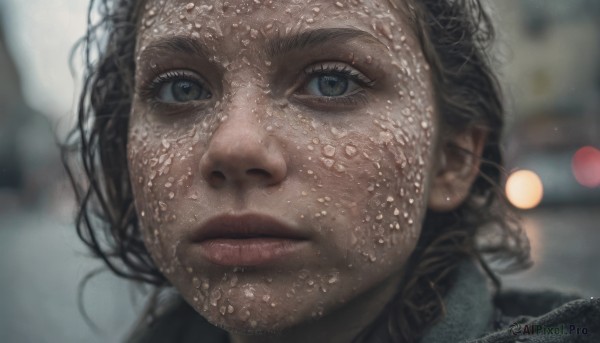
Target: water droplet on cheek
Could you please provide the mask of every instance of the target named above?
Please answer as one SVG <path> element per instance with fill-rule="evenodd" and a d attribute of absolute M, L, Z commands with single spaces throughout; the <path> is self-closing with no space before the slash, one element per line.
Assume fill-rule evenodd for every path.
<path fill-rule="evenodd" d="M 336 149 L 336 148 L 330 145 L 325 145 L 323 148 L 323 154 L 328 157 L 332 157 L 335 155 Z"/>

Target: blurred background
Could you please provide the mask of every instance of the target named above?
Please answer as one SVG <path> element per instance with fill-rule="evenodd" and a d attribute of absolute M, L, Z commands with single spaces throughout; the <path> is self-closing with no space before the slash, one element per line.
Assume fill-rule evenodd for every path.
<path fill-rule="evenodd" d="M 92 279 L 83 294 L 83 302 L 90 318 L 98 326 L 95 330 L 85 323 L 78 308 L 77 296 L 78 284 L 85 275 L 102 265 L 90 258 L 77 238 L 73 224 L 74 204 L 68 182 L 61 164 L 54 137 L 63 138 L 73 122 L 73 111 L 78 85 L 68 68 L 70 49 L 85 30 L 87 2 L 79 0 L 0 0 L 0 330 L 2 342 L 117 342 L 126 334 L 142 307 L 143 301 L 130 285 L 106 272 Z M 577 292 L 584 296 L 600 297 L 600 274 L 597 263 L 600 259 L 600 143 L 600 2 L 595 0 L 488 0 L 499 31 L 499 40 L 493 51 L 500 62 L 498 67 L 507 100 L 508 122 L 505 147 L 509 176 L 506 186 L 507 197 L 518 208 L 532 246 L 533 267 L 524 272 L 503 277 L 506 286 L 535 289 L 548 288 Z"/>

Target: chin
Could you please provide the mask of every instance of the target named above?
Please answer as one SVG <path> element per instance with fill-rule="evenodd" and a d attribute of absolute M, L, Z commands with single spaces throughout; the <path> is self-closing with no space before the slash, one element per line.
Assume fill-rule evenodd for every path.
<path fill-rule="evenodd" d="M 253 309 L 259 315 L 251 315 L 244 314 L 246 310 L 250 311 L 254 308 L 249 307 L 243 310 L 230 313 L 222 314 L 216 309 L 210 309 L 207 311 L 200 311 L 203 317 L 212 324 L 230 333 L 234 333 L 246 335 L 279 335 L 296 324 L 296 317 L 290 314 L 277 313 L 276 311 L 266 311 L 263 309 Z"/>

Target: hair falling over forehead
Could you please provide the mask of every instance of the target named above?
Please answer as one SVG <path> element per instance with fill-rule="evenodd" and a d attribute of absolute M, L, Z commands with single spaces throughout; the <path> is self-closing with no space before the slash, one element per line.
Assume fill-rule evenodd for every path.
<path fill-rule="evenodd" d="M 380 316 L 357 340 L 366 340 L 377 325 L 387 325 L 390 342 L 415 340 L 433 323 L 444 315 L 443 296 L 452 285 L 452 271 L 465 256 L 475 256 L 496 281 L 483 259 L 502 262 L 509 269 L 525 267 L 530 259 L 528 241 L 514 219 L 499 187 L 503 177 L 500 141 L 504 115 L 499 87 L 486 51 L 494 36 L 490 19 L 478 0 L 420 0 L 401 5 L 398 0 L 389 0 L 392 7 L 404 12 L 417 36 L 425 58 L 430 65 L 436 103 L 441 125 L 440 147 L 452 150 L 457 154 L 469 154 L 450 144 L 449 137 L 473 127 L 483 128 L 487 134 L 480 171 L 466 201 L 454 211 L 447 213 L 427 212 L 417 248 L 410 258 L 401 287 Z M 63 158 L 75 189 L 79 208 L 76 221 L 78 235 L 97 257 L 103 260 L 108 268 L 121 277 L 161 287 L 168 286 L 168 282 L 152 261 L 141 237 L 139 221 L 135 210 L 127 160 L 128 117 L 131 111 L 134 88 L 136 29 L 144 1 L 124 0 L 92 0 L 89 8 L 87 32 L 80 45 L 86 64 L 85 81 L 78 105 L 78 122 L 63 147 Z"/>

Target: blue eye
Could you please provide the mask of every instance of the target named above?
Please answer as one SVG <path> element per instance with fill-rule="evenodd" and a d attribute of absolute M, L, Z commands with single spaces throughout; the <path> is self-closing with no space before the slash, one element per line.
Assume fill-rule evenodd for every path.
<path fill-rule="evenodd" d="M 305 92 L 309 95 L 321 97 L 334 98 L 339 97 L 339 98 L 351 96 L 362 89 L 361 84 L 369 87 L 372 83 L 366 76 L 352 68 L 344 64 L 334 63 L 326 63 L 308 68 L 304 71 L 310 77 L 305 87 Z"/>
<path fill-rule="evenodd" d="M 173 72 L 169 72 L 160 76 L 155 80 L 153 81 L 153 85 L 157 90 L 156 97 L 159 101 L 167 103 L 182 103 L 210 99 L 212 95 L 203 82 L 196 77 L 186 72 L 178 71 Z"/>
<path fill-rule="evenodd" d="M 350 81 L 345 77 L 337 75 L 320 75 L 314 78 L 309 82 L 308 87 L 311 90 L 318 90 L 318 93 L 322 94 L 322 95 L 331 97 L 340 96 L 344 95 L 348 88 L 350 83 Z"/>

